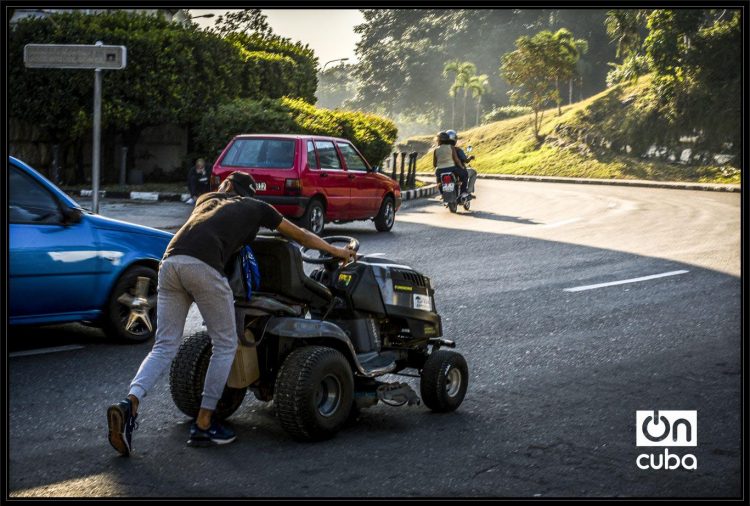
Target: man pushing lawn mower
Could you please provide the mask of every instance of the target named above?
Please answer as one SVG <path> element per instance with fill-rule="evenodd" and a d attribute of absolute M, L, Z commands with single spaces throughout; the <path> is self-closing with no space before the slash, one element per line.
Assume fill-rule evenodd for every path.
<path fill-rule="evenodd" d="M 233 294 L 224 270 L 231 257 L 245 245 L 254 240 L 260 227 L 278 231 L 283 235 L 309 248 L 321 250 L 345 261 L 354 260 L 356 253 L 350 249 L 336 247 L 286 220 L 270 205 L 252 198 L 255 194 L 254 181 L 250 175 L 234 171 L 220 186 L 217 191 L 200 196 L 189 219 L 175 235 L 166 250 L 160 266 L 158 278 L 157 327 L 153 348 L 144 360 L 131 384 L 126 398 L 110 406 L 107 411 L 110 444 L 122 455 L 128 456 L 132 449 L 132 435 L 137 426 L 136 420 L 140 402 L 172 362 L 182 341 L 185 322 L 191 303 L 196 303 L 211 335 L 213 350 L 206 374 L 200 409 L 191 426 L 187 443 L 191 446 L 206 446 L 229 443 L 235 440 L 235 433 L 212 416 L 226 384 L 238 345 Z"/>

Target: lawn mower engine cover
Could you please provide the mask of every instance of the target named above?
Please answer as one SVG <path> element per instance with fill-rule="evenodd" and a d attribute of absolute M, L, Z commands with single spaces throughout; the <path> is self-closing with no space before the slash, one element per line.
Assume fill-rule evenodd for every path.
<path fill-rule="evenodd" d="M 386 317 L 392 321 L 402 321 L 413 338 L 429 338 L 442 336 L 442 326 L 440 317 L 436 310 L 433 289 L 429 278 L 407 266 L 380 257 L 364 256 L 357 261 L 346 266 L 339 271 L 334 282 L 334 290 L 338 296 L 343 298 L 357 311 L 369 313 L 376 317 Z"/>

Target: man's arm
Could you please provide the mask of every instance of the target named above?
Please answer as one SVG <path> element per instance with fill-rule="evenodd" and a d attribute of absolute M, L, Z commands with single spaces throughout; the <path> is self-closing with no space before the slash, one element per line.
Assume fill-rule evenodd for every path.
<path fill-rule="evenodd" d="M 463 163 L 460 159 L 458 155 L 455 147 L 454 146 L 452 150 L 453 160 L 456 165 L 457 166 L 461 168 L 465 168 Z"/>
<path fill-rule="evenodd" d="M 306 247 L 323 251 L 325 251 L 334 256 L 348 261 L 355 258 L 356 254 L 353 250 L 346 248 L 338 248 L 333 246 L 316 235 L 295 225 L 286 219 L 283 219 L 281 223 L 277 228 L 280 233 L 286 237 L 295 241 Z"/>

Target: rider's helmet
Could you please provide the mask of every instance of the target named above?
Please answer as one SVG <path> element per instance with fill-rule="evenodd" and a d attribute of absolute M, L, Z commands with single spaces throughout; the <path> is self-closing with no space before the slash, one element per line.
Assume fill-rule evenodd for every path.
<path fill-rule="evenodd" d="M 457 133 L 456 131 L 451 129 L 452 130 L 447 130 L 446 133 L 448 136 L 451 143 L 452 144 L 456 145 L 455 144 L 458 138 Z"/>

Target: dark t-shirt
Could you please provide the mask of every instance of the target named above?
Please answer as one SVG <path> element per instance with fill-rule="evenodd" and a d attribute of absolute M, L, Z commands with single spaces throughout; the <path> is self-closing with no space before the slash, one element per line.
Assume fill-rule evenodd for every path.
<path fill-rule="evenodd" d="M 468 158 L 464 151 L 460 148 L 456 148 L 457 155 L 459 159 L 460 160 L 464 163 L 468 162 Z"/>
<path fill-rule="evenodd" d="M 188 255 L 203 261 L 225 275 L 224 268 L 231 256 L 245 244 L 252 242 L 261 226 L 274 230 L 281 224 L 283 217 L 278 211 L 268 204 L 252 198 L 242 197 L 219 192 L 211 192 L 198 197 L 194 210 L 187 221 L 174 236 L 167 247 L 164 257 L 180 255 Z"/>

